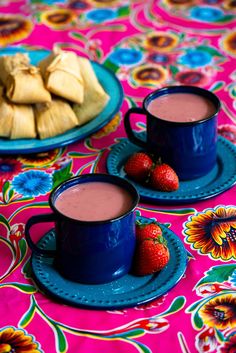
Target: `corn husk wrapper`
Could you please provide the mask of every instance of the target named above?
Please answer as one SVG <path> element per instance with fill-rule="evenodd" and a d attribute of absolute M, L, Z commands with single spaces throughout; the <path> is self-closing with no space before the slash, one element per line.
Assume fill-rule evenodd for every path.
<path fill-rule="evenodd" d="M 2 56 L 0 60 L 0 76 L 3 83 L 6 89 L 6 95 L 11 102 L 22 104 L 32 104 L 42 102 L 49 102 L 51 99 L 51 95 L 46 89 L 39 68 L 34 66 L 30 65 L 28 56 L 25 54 L 18 53 L 13 56 Z"/>
<path fill-rule="evenodd" d="M 13 114 L 14 114 L 12 105 L 2 96 L 0 98 L 0 136 L 3 137 L 10 137 L 13 121 Z"/>
<path fill-rule="evenodd" d="M 84 83 L 84 100 L 82 104 L 74 104 L 73 109 L 77 117 L 79 124 L 80 125 L 84 124 L 96 117 L 103 110 L 107 103 L 109 99 L 109 95 L 105 92 L 103 88 L 99 82 L 96 75 L 90 62 L 87 58 L 79 57 L 78 56 L 78 60 L 83 79 Z"/>
<path fill-rule="evenodd" d="M 78 125 L 77 119 L 69 103 L 62 99 L 58 98 L 53 98 L 51 102 L 46 104 L 39 104 L 35 105 L 35 110 L 36 122 L 38 134 L 40 139 L 43 139 L 53 137 L 62 134 Z"/>
<path fill-rule="evenodd" d="M 16 104 L 12 104 L 13 112 L 13 118 L 10 139 L 31 138 L 35 138 L 37 134 L 36 131 L 35 120 L 33 108 L 31 105 Z"/>
<path fill-rule="evenodd" d="M 39 66 L 48 90 L 56 95 L 75 103 L 82 103 L 84 98 L 84 90 L 83 81 L 80 69 L 77 58 L 77 55 L 73 52 L 69 52 L 58 50 L 54 50 L 48 57 L 42 60 L 39 64 Z"/>

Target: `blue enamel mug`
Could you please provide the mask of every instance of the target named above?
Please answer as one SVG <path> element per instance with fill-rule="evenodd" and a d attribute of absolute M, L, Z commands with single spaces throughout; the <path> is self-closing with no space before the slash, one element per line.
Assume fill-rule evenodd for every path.
<path fill-rule="evenodd" d="M 217 154 L 217 123 L 218 113 L 220 109 L 220 102 L 217 96 L 208 90 L 192 86 L 169 86 L 154 91 L 145 97 L 142 107 L 138 107 L 130 108 L 126 113 L 124 119 L 124 125 L 129 140 L 162 160 L 162 162 L 169 164 L 176 172 L 180 180 L 191 180 L 205 175 L 213 169 L 216 164 Z M 160 98 L 169 99 L 171 94 L 176 96 L 171 98 L 180 97 L 178 93 L 187 94 L 186 99 L 183 103 L 183 109 L 187 102 L 190 108 L 187 113 L 190 118 L 197 106 L 189 105 L 191 101 L 189 97 L 200 99 L 200 103 L 207 102 L 211 107 L 211 111 L 208 116 L 198 117 L 193 121 L 180 121 L 177 118 L 177 107 L 175 112 L 175 105 L 170 106 L 166 105 L 167 113 L 167 118 L 164 119 L 153 111 L 150 112 L 150 108 L 154 101 L 157 105 L 161 103 Z M 146 115 L 146 140 L 144 141 L 137 136 L 134 132 L 131 125 L 131 116 L 137 114 Z M 172 108 L 172 115 L 176 114 L 176 119 L 172 116 L 172 120 L 168 120 L 168 109 Z"/>
<path fill-rule="evenodd" d="M 49 204 L 52 212 L 48 214 L 42 214 L 33 216 L 27 221 L 25 229 L 26 240 L 31 250 L 37 254 L 54 258 L 54 265 L 62 276 L 72 281 L 89 284 L 107 283 L 125 275 L 130 270 L 135 247 L 135 209 L 139 201 L 139 194 L 133 185 L 126 180 L 119 177 L 106 174 L 86 174 L 74 177 L 62 183 L 53 190 L 49 197 Z M 91 189 L 89 195 L 96 195 L 95 189 L 102 190 L 107 187 L 114 189 L 114 194 L 107 198 L 107 203 L 113 197 L 117 198 L 117 204 L 121 205 L 119 211 L 111 218 L 106 219 L 106 215 L 102 219 L 93 220 L 95 212 L 94 204 L 102 210 L 103 208 L 101 204 L 95 204 L 100 202 L 97 196 L 91 197 L 87 197 L 86 201 L 81 205 L 79 202 L 80 193 L 82 189 L 86 190 Z M 55 227 L 56 245 L 56 250 L 42 249 L 33 241 L 31 236 L 32 226 L 44 222 L 54 222 Z M 79 219 L 83 216 L 75 216 L 83 213 L 86 208 L 90 211 L 88 218 Z M 67 208 L 66 201 L 72 202 L 72 192 L 80 192 L 73 197 L 72 209 Z M 67 201 L 64 197 L 67 192 Z M 113 207 L 108 204 L 109 209 Z M 59 198 L 61 203 L 59 208 L 59 202 Z"/>

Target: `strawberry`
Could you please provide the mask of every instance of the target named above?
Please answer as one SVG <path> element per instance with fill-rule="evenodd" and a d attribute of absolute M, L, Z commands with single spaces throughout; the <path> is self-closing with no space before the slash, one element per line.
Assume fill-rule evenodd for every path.
<path fill-rule="evenodd" d="M 135 253 L 133 263 L 133 271 L 135 275 L 141 276 L 151 274 L 159 271 L 163 269 L 167 264 L 169 260 L 170 256 L 168 248 L 165 244 L 163 237 L 160 236 L 154 239 L 150 238 L 151 239 L 145 239 L 141 242 L 136 245 Z"/>
<path fill-rule="evenodd" d="M 129 157 L 124 166 L 124 169 L 128 176 L 136 181 L 141 182 L 145 181 L 147 178 L 149 174 L 153 164 L 152 160 L 146 153 L 142 152 L 136 152 Z"/>
<path fill-rule="evenodd" d="M 139 242 L 145 239 L 150 238 L 154 239 L 155 238 L 162 235 L 162 231 L 159 225 L 155 222 L 147 223 L 149 224 L 139 223 L 137 220 L 136 227 L 136 238 Z"/>
<path fill-rule="evenodd" d="M 153 188 L 161 191 L 165 191 L 168 192 L 177 190 L 179 187 L 179 179 L 176 173 L 168 164 L 162 163 L 158 163 L 154 168 L 151 173 L 150 178 L 150 183 Z"/>

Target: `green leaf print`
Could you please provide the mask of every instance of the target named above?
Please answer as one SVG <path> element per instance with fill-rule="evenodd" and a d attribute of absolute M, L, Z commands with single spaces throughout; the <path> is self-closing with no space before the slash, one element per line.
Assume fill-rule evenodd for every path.
<path fill-rule="evenodd" d="M 196 286 L 198 287 L 199 286 L 203 284 L 209 283 L 213 283 L 217 282 L 219 283 L 226 282 L 228 281 L 230 276 L 232 276 L 233 273 L 236 269 L 236 264 L 231 264 L 227 265 L 221 265 L 213 267 L 208 271 L 206 273 L 205 277 L 198 282 Z"/>
<path fill-rule="evenodd" d="M 74 174 L 71 171 L 71 162 L 70 162 L 62 169 L 53 173 L 53 188 L 57 186 L 62 182 L 70 178 Z"/>
<path fill-rule="evenodd" d="M 21 319 L 19 323 L 19 326 L 23 327 L 23 328 L 27 326 L 33 318 L 35 311 L 35 306 L 33 302 L 32 301 L 29 309 Z"/>
<path fill-rule="evenodd" d="M 67 348 L 67 342 L 65 336 L 63 332 L 59 327 L 60 326 L 55 325 L 54 328 L 56 332 L 56 336 L 58 347 L 58 351 L 61 353 L 62 353 L 66 352 Z"/>

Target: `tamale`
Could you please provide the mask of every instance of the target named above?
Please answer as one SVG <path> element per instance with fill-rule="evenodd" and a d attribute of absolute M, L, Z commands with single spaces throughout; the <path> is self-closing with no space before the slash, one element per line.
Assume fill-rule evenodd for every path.
<path fill-rule="evenodd" d="M 83 79 L 84 83 L 84 100 L 82 104 L 73 104 L 73 109 L 78 119 L 79 125 L 81 125 L 93 119 L 103 110 L 107 103 L 109 99 L 109 95 L 105 92 L 103 88 L 99 82 L 96 75 L 90 62 L 87 58 L 82 57 L 78 57 L 78 60 Z"/>
<path fill-rule="evenodd" d="M 48 90 L 56 95 L 66 99 L 72 102 L 79 103 L 83 102 L 84 93 L 83 80 L 81 74 L 80 69 L 77 58 L 77 55 L 73 52 L 58 50 L 54 50 L 49 56 L 44 59 L 38 64 L 39 66 L 47 88 Z"/>
<path fill-rule="evenodd" d="M 31 105 L 17 104 L 12 104 L 13 112 L 13 118 L 12 127 L 10 135 L 10 139 L 31 138 L 35 138 L 37 134 L 36 133 L 35 119 L 33 109 Z"/>
<path fill-rule="evenodd" d="M 50 91 L 49 93 L 46 89 L 39 68 L 30 64 L 27 54 L 18 53 L 15 55 L 4 56 L 0 57 L 0 74 L 1 80 L 6 89 L 6 95 L 11 102 L 23 104 L 30 104 L 42 102 L 49 102 L 51 99 Z"/>
<path fill-rule="evenodd" d="M 43 139 L 53 137 L 63 133 L 69 130 L 78 125 L 77 119 L 69 103 L 66 101 L 57 97 L 52 99 L 51 103 L 41 104 L 36 104 L 34 108 L 35 109 L 36 123 L 38 134 L 40 139 Z"/>
<path fill-rule="evenodd" d="M 2 96 L 0 98 L 0 136 L 8 138 L 10 136 L 12 127 L 13 119 L 13 108 L 11 104 Z"/>

